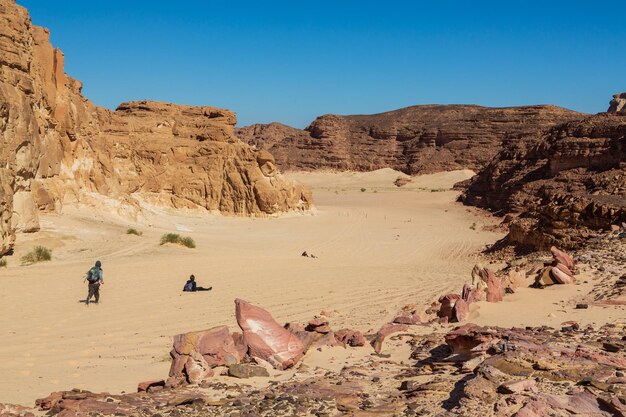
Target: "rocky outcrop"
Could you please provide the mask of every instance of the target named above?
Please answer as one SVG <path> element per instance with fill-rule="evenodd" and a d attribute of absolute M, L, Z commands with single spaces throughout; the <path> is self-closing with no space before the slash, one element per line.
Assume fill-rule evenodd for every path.
<path fill-rule="evenodd" d="M 367 171 L 388 167 L 410 174 L 427 173 L 465 168 L 477 170 L 487 165 L 496 154 L 503 138 L 539 132 L 553 125 L 582 118 L 583 114 L 557 107 L 544 105 L 502 108 L 490 108 L 472 105 L 424 105 L 409 107 L 380 114 L 347 116 L 327 115 L 319 117 L 303 131 L 276 123 L 265 125 L 253 125 L 237 130 L 237 134 L 244 141 L 261 149 L 266 149 L 275 155 L 278 166 L 282 169 L 314 170 L 319 169 Z"/>
<path fill-rule="evenodd" d="M 552 128 L 543 134 L 505 141 L 505 146 L 492 163 L 470 181 L 462 199 L 464 203 L 489 209 L 499 214 L 514 213 L 507 219 L 510 231 L 506 242 L 535 249 L 547 250 L 553 245 L 571 248 L 577 247 L 597 230 L 608 230 L 626 220 L 626 114 L 604 113 Z"/>
<path fill-rule="evenodd" d="M 619 113 L 626 114 L 626 92 L 622 93 L 613 95 L 613 99 L 611 100 L 609 108 L 606 112 L 613 113 Z"/>
<path fill-rule="evenodd" d="M 270 154 L 256 151 L 234 136 L 235 114 L 227 110 L 211 107 L 196 107 L 146 101 L 124 103 L 114 112 L 95 106 L 81 94 L 82 84 L 64 73 L 64 54 L 50 45 L 48 30 L 32 24 L 27 11 L 12 0 L 0 0 L 0 200 L 0 255 L 11 248 L 15 231 L 33 232 L 39 228 L 38 210 L 60 210 L 66 203 L 80 203 L 132 216 L 146 203 L 178 208 L 185 207 L 219 211 L 226 214 L 251 215 L 306 209 L 311 203 L 310 193 L 302 187 L 286 180 L 280 175 Z"/>

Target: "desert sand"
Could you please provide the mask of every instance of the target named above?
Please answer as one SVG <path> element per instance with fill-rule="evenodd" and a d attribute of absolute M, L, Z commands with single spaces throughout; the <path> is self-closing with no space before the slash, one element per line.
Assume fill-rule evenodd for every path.
<path fill-rule="evenodd" d="M 485 245 L 499 239 L 499 234 L 480 230 L 482 225 L 494 221 L 455 202 L 457 192 L 449 190 L 455 182 L 473 175 L 467 170 L 416 177 L 413 182 L 399 189 L 392 184 L 400 173 L 387 169 L 368 173 L 292 173 L 288 175 L 312 187 L 317 207 L 310 213 L 261 218 L 238 218 L 194 212 L 172 213 L 150 208 L 134 223 L 91 210 L 66 207 L 61 215 L 43 215 L 41 232 L 20 235 L 14 256 L 8 258 L 9 267 L 0 270 L 0 333 L 5 341 L 0 347 L 0 401 L 31 405 L 35 399 L 55 390 L 77 388 L 110 392 L 133 391 L 138 381 L 167 376 L 172 335 L 226 323 L 235 329 L 233 300 L 238 296 L 269 309 L 278 321 L 306 320 L 323 310 L 333 311 L 333 327 L 349 326 L 367 332 L 389 320 L 406 303 L 427 303 L 440 293 L 460 288 Z M 100 305 L 85 305 L 86 287 L 82 277 L 96 259 L 102 260 L 105 277 Z M 39 243 L 52 249 L 53 261 L 22 267 L 19 258 Z M 197 249 L 158 244 L 162 233 L 175 232 L 194 238 Z M 182 285 L 192 272 L 200 285 L 213 286 L 213 291 L 201 293 L 181 293 Z M 142 236 L 126 235 L 129 226 L 142 231 Z M 318 258 L 301 257 L 304 250 Z"/>

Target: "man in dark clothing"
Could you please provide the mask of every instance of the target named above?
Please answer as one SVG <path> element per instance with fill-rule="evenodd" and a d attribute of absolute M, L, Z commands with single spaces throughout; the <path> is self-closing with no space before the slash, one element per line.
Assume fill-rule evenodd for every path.
<path fill-rule="evenodd" d="M 191 275 L 189 279 L 186 283 L 183 289 L 184 292 L 209 291 L 213 288 L 211 287 L 206 288 L 197 286 L 194 275 Z"/>
<path fill-rule="evenodd" d="M 85 279 L 88 283 L 88 295 L 85 303 L 89 304 L 92 297 L 94 297 L 96 305 L 99 301 L 99 291 L 100 285 L 104 283 L 103 278 L 103 271 L 101 267 L 101 263 L 98 259 L 95 264 L 87 273 Z"/>

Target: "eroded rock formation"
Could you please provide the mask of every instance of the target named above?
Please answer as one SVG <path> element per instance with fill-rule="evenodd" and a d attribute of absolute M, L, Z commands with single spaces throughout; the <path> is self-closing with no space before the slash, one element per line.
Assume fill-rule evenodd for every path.
<path fill-rule="evenodd" d="M 389 167 L 409 174 L 428 173 L 458 169 L 470 169 L 477 170 L 485 166 L 496 154 L 503 139 L 508 136 L 516 137 L 521 134 L 536 133 L 557 124 L 582 118 L 583 114 L 548 105 L 501 108 L 490 108 L 472 105 L 424 105 L 409 107 L 380 114 L 347 116 L 327 115 L 318 117 L 305 131 L 276 123 L 265 125 L 253 125 L 237 130 L 238 137 L 260 149 L 268 149 L 275 157 L 280 169 L 302 169 L 307 170 L 322 169 L 366 171 Z"/>
<path fill-rule="evenodd" d="M 268 152 L 256 152 L 234 136 L 235 114 L 227 110 L 211 107 L 196 107 L 145 101 L 124 103 L 114 112 L 95 106 L 81 94 L 82 83 L 64 74 L 64 54 L 50 45 L 48 30 L 32 24 L 26 9 L 15 4 L 15 0 L 0 0 L 0 209 L 0 256 L 12 247 L 15 231 L 36 231 L 39 227 L 38 210 L 60 210 L 63 204 L 77 202 L 134 215 L 144 202 L 177 208 L 186 207 L 216 210 L 227 214 L 250 215 L 305 209 L 310 206 L 311 198 L 307 190 L 282 178 Z"/>
<path fill-rule="evenodd" d="M 556 243 L 567 248 L 575 248 L 597 230 L 608 230 L 626 220 L 626 113 L 601 113 L 579 121 L 571 122 L 550 129 L 543 134 L 506 141 L 505 146 L 492 163 L 470 181 L 468 188 L 461 199 L 466 203 L 489 209 L 501 214 L 512 213 L 518 217 L 512 219 L 509 226 L 508 242 L 537 249 L 546 250 Z"/>

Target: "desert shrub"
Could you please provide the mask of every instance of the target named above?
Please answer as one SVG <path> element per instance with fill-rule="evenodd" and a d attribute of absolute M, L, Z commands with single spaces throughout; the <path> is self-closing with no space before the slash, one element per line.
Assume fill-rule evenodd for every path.
<path fill-rule="evenodd" d="M 162 236 L 160 243 L 162 245 L 168 243 L 178 244 L 190 248 L 194 248 L 196 247 L 195 243 L 193 239 L 189 237 L 181 237 L 180 235 L 172 233 L 167 233 Z"/>
<path fill-rule="evenodd" d="M 0 259 L 0 267 L 7 267 L 7 263 L 6 259 Z"/>
<path fill-rule="evenodd" d="M 365 192 L 366 190 L 366 188 L 361 188 L 360 190 L 361 192 Z"/>
<path fill-rule="evenodd" d="M 436 189 L 431 189 L 430 192 L 444 192 L 449 190 L 445 188 L 434 188 Z"/>
<path fill-rule="evenodd" d="M 472 223 L 472 225 L 470 227 L 471 230 L 476 230 L 476 223 Z"/>
<path fill-rule="evenodd" d="M 47 261 L 51 260 L 51 250 L 45 247 L 41 246 L 36 246 L 33 250 L 22 257 L 21 260 L 24 264 L 33 264 L 38 262 Z"/>
<path fill-rule="evenodd" d="M 131 235 L 141 236 L 142 234 L 143 233 L 134 228 L 129 228 L 128 230 L 127 228 L 126 234 Z"/>
<path fill-rule="evenodd" d="M 184 237 L 180 239 L 180 244 L 186 247 L 191 248 L 195 248 L 196 246 L 196 245 L 193 239 L 189 237 Z"/>

